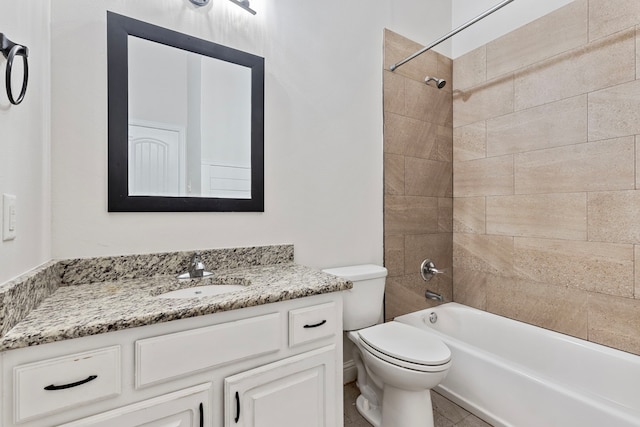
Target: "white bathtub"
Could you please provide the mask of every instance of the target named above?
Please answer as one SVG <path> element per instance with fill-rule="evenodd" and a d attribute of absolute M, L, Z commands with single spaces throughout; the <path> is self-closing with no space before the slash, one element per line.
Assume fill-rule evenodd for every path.
<path fill-rule="evenodd" d="M 640 357 L 492 314 L 455 303 L 447 303 L 433 309 L 428 309 L 398 317 L 396 321 L 412 325 L 441 338 L 451 350 L 453 363 L 448 376 L 435 390 L 495 426 L 532 427 L 615 427 L 640 426 Z M 433 324 L 428 320 L 431 313 L 437 313 L 437 322 Z"/>

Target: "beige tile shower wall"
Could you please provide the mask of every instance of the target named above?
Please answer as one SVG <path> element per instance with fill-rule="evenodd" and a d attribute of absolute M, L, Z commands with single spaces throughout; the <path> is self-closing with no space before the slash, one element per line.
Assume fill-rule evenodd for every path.
<path fill-rule="evenodd" d="M 389 72 L 389 66 L 420 49 L 420 45 L 387 30 L 385 36 L 384 107 L 384 183 L 385 201 L 384 224 L 385 265 L 389 271 L 385 299 L 386 320 L 434 305 L 425 299 L 424 291 L 428 288 L 443 295 L 448 300 L 452 300 L 452 274 L 453 189 L 452 80 L 452 60 L 433 52 L 429 52 L 400 67 L 394 72 Z M 445 270 L 446 274 L 438 276 L 426 285 L 419 273 L 420 263 L 426 258 L 431 258 L 439 268 Z M 423 83 L 427 75 L 445 79 L 448 84 L 441 90 Z M 470 146 L 467 150 L 474 152 L 477 148 Z M 468 137 L 472 145 L 474 137 Z"/>
<path fill-rule="evenodd" d="M 640 355 L 640 78 L 640 1 L 576 0 L 566 6 L 454 61 L 453 124 L 453 235 L 453 296 L 455 301 Z"/>

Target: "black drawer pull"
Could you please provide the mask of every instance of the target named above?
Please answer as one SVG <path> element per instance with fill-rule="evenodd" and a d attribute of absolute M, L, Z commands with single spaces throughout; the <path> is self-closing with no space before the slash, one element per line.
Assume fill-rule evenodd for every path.
<path fill-rule="evenodd" d="M 323 325 L 328 321 L 326 320 L 322 320 L 322 321 L 316 324 L 310 325 L 307 324 L 302 327 L 306 328 L 313 328 L 318 327 Z"/>
<path fill-rule="evenodd" d="M 240 416 L 240 403 L 239 394 L 236 390 L 235 394 L 236 406 L 236 415 L 234 420 L 236 424 L 237 423 L 238 423 Z"/>
<path fill-rule="evenodd" d="M 98 375 L 90 375 L 90 376 L 83 380 L 73 383 L 57 386 L 52 384 L 43 388 L 46 390 L 59 390 L 66 389 L 82 385 L 96 379 Z"/>
<path fill-rule="evenodd" d="M 200 427 L 204 427 L 204 412 L 203 403 L 201 403 L 200 402 L 199 407 L 200 422 L 199 425 Z"/>

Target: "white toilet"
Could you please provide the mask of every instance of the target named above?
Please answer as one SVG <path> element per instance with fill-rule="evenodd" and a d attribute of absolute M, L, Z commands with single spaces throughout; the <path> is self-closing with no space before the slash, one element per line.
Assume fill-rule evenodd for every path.
<path fill-rule="evenodd" d="M 322 270 L 327 273 L 353 281 L 353 289 L 343 293 L 343 325 L 348 337 L 355 345 L 353 357 L 358 371 L 357 384 L 361 393 L 356 402 L 358 410 L 374 427 L 434 427 L 430 391 L 445 378 L 451 363 L 451 352 L 444 343 L 414 327 L 396 322 L 378 324 L 383 318 L 383 299 L 387 269 L 372 264 Z"/>

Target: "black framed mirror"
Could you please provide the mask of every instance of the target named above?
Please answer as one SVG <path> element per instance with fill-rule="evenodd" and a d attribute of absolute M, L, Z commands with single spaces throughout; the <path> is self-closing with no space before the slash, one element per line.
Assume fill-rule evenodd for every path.
<path fill-rule="evenodd" d="M 264 58 L 107 11 L 108 106 L 108 212 L 174 212 L 179 211 L 264 212 Z"/>

